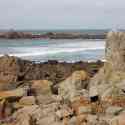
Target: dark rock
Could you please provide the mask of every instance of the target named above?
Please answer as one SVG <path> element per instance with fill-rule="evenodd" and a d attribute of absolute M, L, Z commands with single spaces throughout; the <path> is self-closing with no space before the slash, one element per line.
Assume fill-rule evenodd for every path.
<path fill-rule="evenodd" d="M 51 61 L 44 63 L 37 64 L 29 61 L 23 60 L 22 60 L 19 58 L 15 57 L 3 56 L 4 57 L 0 57 L 0 79 L 1 83 L 4 82 L 15 84 L 15 82 L 24 81 L 36 80 L 40 80 L 42 79 L 51 81 L 55 84 L 56 84 L 64 80 L 71 75 L 74 71 L 79 70 L 84 70 L 91 76 L 92 76 L 96 73 L 92 72 L 96 69 L 98 71 L 101 66 L 102 68 L 103 64 L 104 63 L 99 63 L 99 64 L 95 62 L 91 63 L 83 62 L 70 63 L 66 63 L 64 62 L 60 63 L 56 61 Z"/>
<path fill-rule="evenodd" d="M 96 102 L 100 99 L 99 98 L 98 96 L 92 96 L 94 97 L 90 97 L 91 102 Z"/>
<path fill-rule="evenodd" d="M 45 39 L 49 39 L 47 38 L 52 39 L 104 39 L 106 38 L 106 34 L 105 32 L 101 33 L 89 33 L 85 34 L 87 33 L 75 32 L 50 32 L 42 34 L 34 34 L 30 32 L 31 33 L 25 32 L 21 32 L 17 31 L 11 30 L 7 32 L 0 32 L 0 38 L 11 39 L 43 39 L 41 38 Z"/>

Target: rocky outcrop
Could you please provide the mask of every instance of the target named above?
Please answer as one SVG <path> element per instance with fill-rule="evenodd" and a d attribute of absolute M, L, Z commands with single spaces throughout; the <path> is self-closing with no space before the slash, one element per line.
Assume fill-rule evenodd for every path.
<path fill-rule="evenodd" d="M 34 34 L 30 32 L 29 33 L 27 32 L 21 32 L 12 30 L 8 32 L 0 32 L 0 38 L 9 39 L 105 39 L 106 37 L 106 32 L 100 33 L 96 32 L 98 33 L 92 32 L 94 33 L 89 33 L 73 32 L 51 32 L 39 34 Z"/>
<path fill-rule="evenodd" d="M 123 97 L 125 94 L 124 92 L 125 88 L 125 53 L 125 33 L 121 32 L 110 32 L 107 37 L 106 48 L 106 61 L 104 65 L 104 66 L 94 78 L 92 78 L 90 85 L 90 97 L 99 95 L 102 99 L 104 99 L 114 97 Z"/>
<path fill-rule="evenodd" d="M 94 34 L 88 33 L 82 33 L 78 32 L 80 33 L 76 32 L 78 33 L 72 32 L 74 33 L 71 32 L 67 33 L 63 32 L 65 33 L 61 32 L 63 33 L 54 32 L 56 33 L 51 32 L 53 33 L 47 33 L 46 35 L 51 39 L 105 39 L 106 37 L 106 33 L 105 32 L 103 33 L 92 33 Z"/>
<path fill-rule="evenodd" d="M 88 76 L 87 72 L 83 71 L 77 71 L 75 72 L 68 78 L 64 81 L 60 83 L 59 82 L 58 94 L 62 96 L 64 99 L 65 100 L 70 100 L 70 101 L 74 99 L 76 95 L 77 96 L 80 96 L 80 91 L 82 94 L 82 89 L 87 89 L 88 85 L 87 79 L 88 80 L 89 80 L 89 76 Z"/>
<path fill-rule="evenodd" d="M 8 31 L 10 32 L 6 32 L 2 34 L 0 38 L 13 39 L 19 39 L 32 38 L 32 34 L 30 33 L 19 32 L 13 31 Z"/>
<path fill-rule="evenodd" d="M 40 79 L 52 81 L 54 85 L 55 84 L 58 83 L 62 81 L 72 74 L 74 71 L 79 70 L 85 70 L 91 76 L 93 76 L 99 69 L 103 64 L 103 63 L 99 61 L 100 62 L 95 62 L 89 63 L 85 62 L 69 63 L 60 63 L 56 61 L 50 61 L 43 63 L 38 64 L 15 57 L 11 57 L 6 55 L 7 56 L 0 57 L 0 85 L 2 89 L 6 87 L 3 87 L 3 83 L 6 83 L 7 89 L 9 85 L 10 86 L 9 82 L 10 83 L 14 83 L 13 85 L 14 87 L 15 82 L 23 81 L 38 80 L 42 80 Z"/>
<path fill-rule="evenodd" d="M 92 76 L 96 73 L 98 68 L 97 63 L 92 63 L 88 67 L 88 63 L 83 63 L 81 62 L 74 64 L 59 63 L 56 61 L 50 61 L 46 63 L 42 64 L 35 64 L 28 61 L 23 61 L 18 58 L 14 59 L 14 57 L 6 57 L 5 62 L 3 58 L 3 64 L 0 60 L 0 63 L 4 66 L 0 68 L 3 73 L 5 69 L 9 72 L 10 79 L 14 77 L 11 81 L 6 83 L 4 78 L 3 80 L 1 76 L 0 86 L 2 91 L 0 93 L 0 124 L 5 123 L 8 125 L 125 125 L 125 62 L 125 57 L 124 53 L 125 45 L 125 33 L 119 32 L 110 32 L 107 37 L 106 46 L 106 61 L 104 65 L 94 77 L 89 81 Z M 8 65 L 12 65 L 10 69 L 7 69 Z M 11 58 L 12 64 L 9 62 L 9 58 Z M 29 67 L 28 71 L 25 67 Z M 19 68 L 21 65 L 23 68 Z M 58 92 L 55 90 L 57 88 Z M 56 91 L 56 94 L 53 92 Z M 13 77 L 11 76 L 13 73 Z M 45 75 L 43 78 L 43 74 Z M 5 83 L 5 87 L 3 87 Z M 14 87 L 10 86 L 13 85 Z"/>
<path fill-rule="evenodd" d="M 74 107 L 75 103 L 73 101 L 74 105 L 70 105 L 70 98 L 68 104 L 64 99 L 66 96 L 65 91 L 68 92 L 69 97 L 73 95 L 78 95 L 73 99 L 78 100 L 85 95 L 88 97 L 88 90 L 84 90 L 88 88 L 88 82 L 90 78 L 94 75 L 103 64 L 103 63 L 99 61 L 94 63 L 81 62 L 75 63 L 59 63 L 56 61 L 50 61 L 43 63 L 38 64 L 15 57 L 11 57 L 6 55 L 6 56 L 0 58 L 0 115 L 0 123 L 12 124 L 17 125 L 19 124 L 36 125 L 36 124 L 41 125 L 45 124 L 48 125 L 63 125 L 64 123 L 69 124 L 74 120 L 69 118 L 75 117 L 75 112 L 77 112 Z M 58 95 L 58 87 L 61 85 L 64 90 L 64 97 L 61 91 Z M 86 111 L 88 107 L 79 107 L 80 114 Z M 61 84 L 65 83 L 64 86 Z M 66 85 L 68 89 L 65 88 Z M 74 121 L 75 122 L 78 120 Z"/>
<path fill-rule="evenodd" d="M 84 69 L 82 67 L 83 65 L 81 61 L 77 66 L 72 64 L 68 65 L 63 63 L 63 65 L 55 61 L 44 63 L 45 67 L 40 64 L 34 64 L 30 62 L 21 60 L 13 57 L 6 57 L 4 63 L 1 62 L 3 66 L 1 68 L 4 73 L 4 69 L 10 72 L 8 74 L 12 72 L 15 82 L 3 82 L 4 79 L 1 80 L 2 83 L 0 87 L 3 91 L 0 92 L 0 122 L 8 125 L 125 125 L 125 84 L 124 53 L 124 49 L 125 33 L 118 32 L 118 33 L 111 32 L 108 35 L 106 46 L 106 61 L 104 65 L 96 75 L 89 81 L 90 77 L 94 74 L 87 69 L 90 69 L 85 67 L 89 65 L 84 63 Z M 39 80 L 34 78 L 42 78 L 40 74 L 44 72 L 42 71 L 46 72 L 46 77 L 42 77 L 48 79 L 53 76 L 54 76 L 56 80 L 44 80 L 46 79 Z M 52 90 L 56 88 L 59 91 L 55 94 Z M 8 67 L 8 63 L 12 67 L 8 70 L 4 65 Z M 91 63 L 91 68 L 95 67 L 95 64 Z M 16 61 L 9 62 L 9 58 Z M 9 88 L 10 84 L 14 86 L 14 87 Z M 29 70 L 24 69 L 30 66 Z M 68 73 L 68 75 L 64 76 L 65 73 Z M 18 68 L 22 65 L 22 69 Z M 21 75 L 21 80 L 24 81 L 19 81 Z M 4 83 L 6 87 L 3 87 Z M 55 69 L 54 71 L 50 68 Z M 66 68 L 64 71 L 64 67 Z M 94 73 L 98 70 L 94 71 Z M 39 71 L 37 75 L 37 71 Z M 119 60 L 115 59 L 118 58 Z M 58 69 L 61 68 L 61 70 Z"/>

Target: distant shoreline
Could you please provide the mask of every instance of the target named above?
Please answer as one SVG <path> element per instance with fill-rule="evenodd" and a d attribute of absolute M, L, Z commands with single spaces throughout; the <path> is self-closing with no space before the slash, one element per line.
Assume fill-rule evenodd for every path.
<path fill-rule="evenodd" d="M 107 32 L 95 33 L 97 32 L 93 33 L 89 33 L 73 32 L 54 32 L 38 33 L 27 32 L 15 31 L 9 31 L 7 32 L 0 32 L 0 39 L 106 39 L 106 36 Z"/>

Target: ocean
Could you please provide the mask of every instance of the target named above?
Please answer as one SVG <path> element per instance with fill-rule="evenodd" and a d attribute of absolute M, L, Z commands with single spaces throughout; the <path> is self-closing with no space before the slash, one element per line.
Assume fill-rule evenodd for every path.
<path fill-rule="evenodd" d="M 79 39 L 71 40 L 58 40 L 40 39 L 34 39 L 30 40 L 26 39 L 14 40 L 0 39 L 0 56 L 7 55 L 20 57 L 20 58 L 33 61 L 40 62 L 44 62 L 50 60 L 54 60 L 70 62 L 85 61 L 89 61 L 104 60 L 105 42 L 104 40 L 83 40 Z"/>

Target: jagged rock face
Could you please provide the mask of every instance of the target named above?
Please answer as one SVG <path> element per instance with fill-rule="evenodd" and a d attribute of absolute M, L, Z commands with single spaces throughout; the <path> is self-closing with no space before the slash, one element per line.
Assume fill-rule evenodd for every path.
<path fill-rule="evenodd" d="M 64 80 L 68 77 L 75 71 L 80 70 L 84 70 L 88 72 L 92 76 L 98 71 L 101 66 L 102 68 L 103 63 L 99 62 L 91 63 L 84 62 L 72 63 L 66 63 L 64 62 L 60 63 L 56 61 L 49 61 L 45 63 L 36 64 L 36 63 L 30 61 L 19 59 L 21 58 L 6 56 L 2 56 L 4 57 L 0 57 L 0 86 L 1 89 L 1 85 L 3 89 L 3 84 L 1 84 L 2 83 L 11 83 L 21 81 L 38 80 L 44 79 L 47 80 L 51 81 L 55 84 L 59 83 Z M 8 87 L 9 86 L 5 87 L 8 88 Z"/>
<path fill-rule="evenodd" d="M 92 78 L 90 85 L 90 97 L 98 95 L 102 97 L 103 99 L 108 96 L 115 96 L 124 95 L 123 89 L 125 86 L 125 52 L 125 33 L 121 32 L 110 32 L 107 37 L 106 45 L 106 49 L 105 53 L 106 57 L 106 61 L 103 68 L 96 74 L 94 78 Z M 121 84 L 122 82 L 122 86 L 121 88 Z"/>
<path fill-rule="evenodd" d="M 108 35 L 106 43 L 106 57 L 107 63 L 111 65 L 113 70 L 116 71 L 121 71 L 125 72 L 125 33 L 119 32 L 118 33 L 114 32 L 110 32 Z M 106 71 L 106 68 L 105 69 Z"/>

